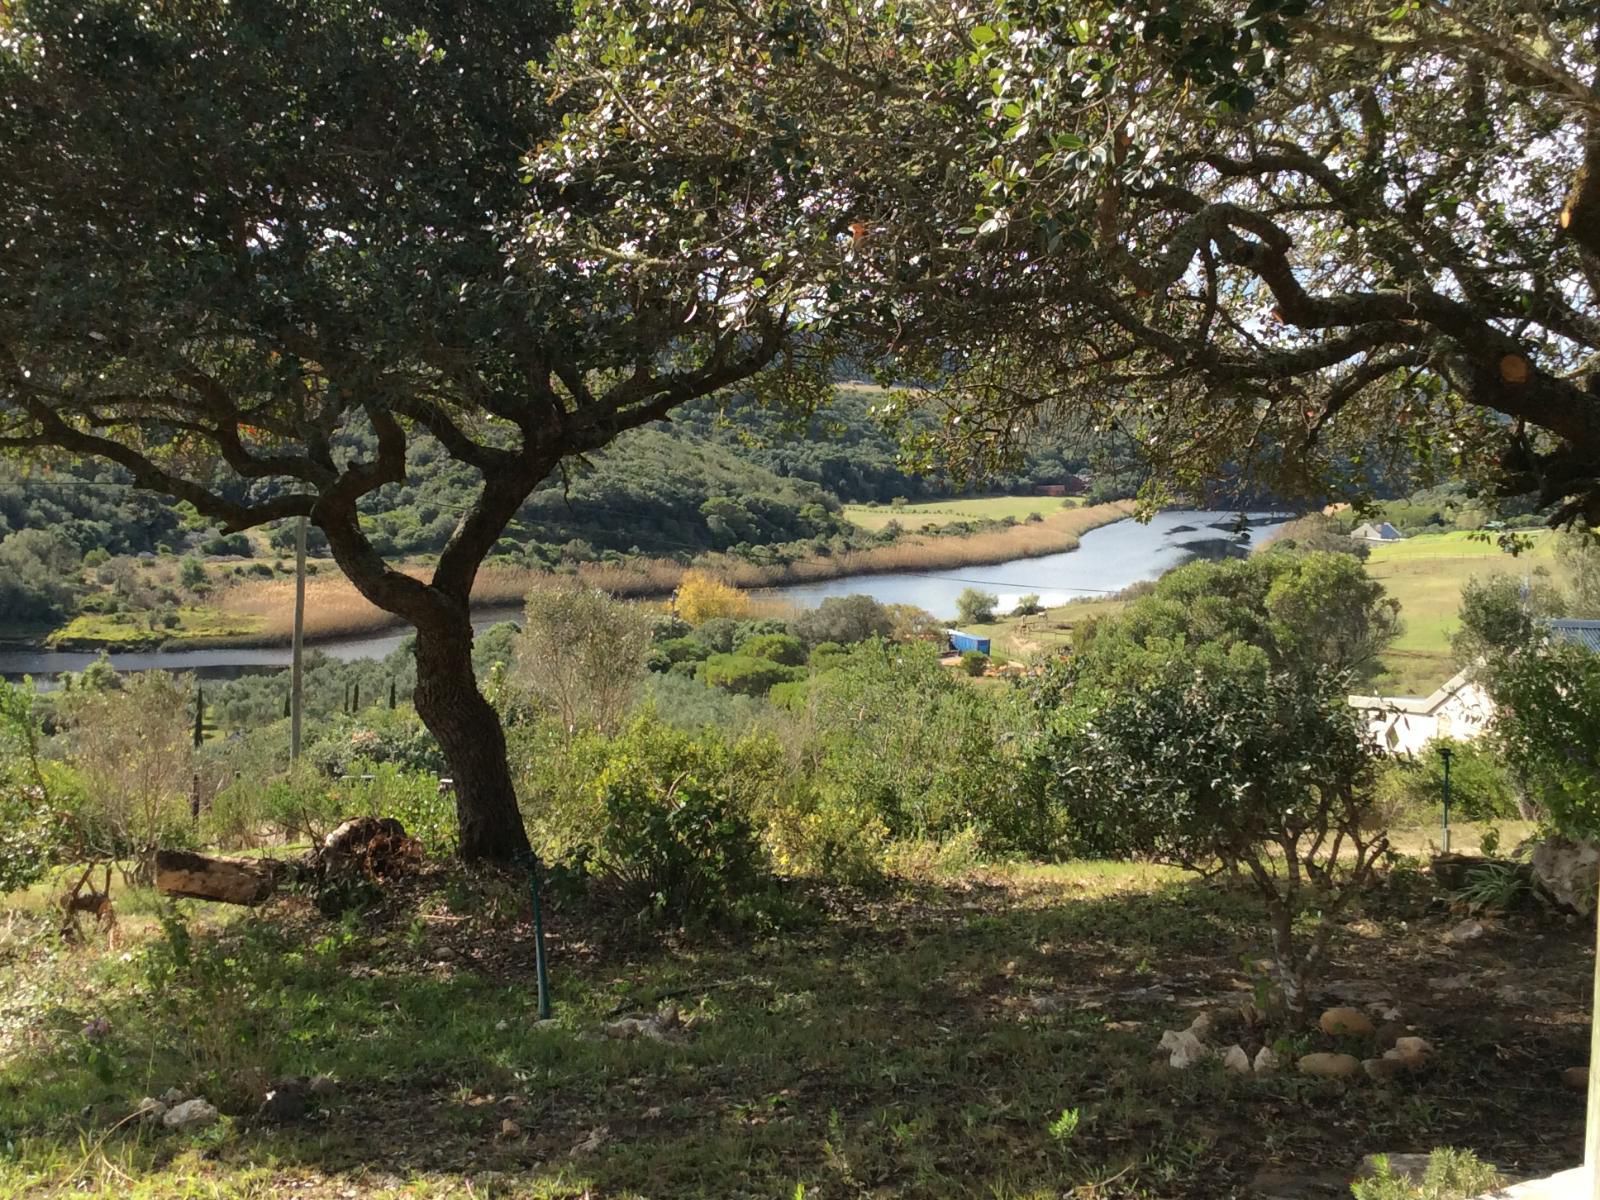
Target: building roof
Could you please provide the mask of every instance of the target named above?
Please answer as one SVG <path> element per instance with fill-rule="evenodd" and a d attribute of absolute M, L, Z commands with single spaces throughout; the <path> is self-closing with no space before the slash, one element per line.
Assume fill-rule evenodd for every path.
<path fill-rule="evenodd" d="M 1548 619 L 1545 624 L 1553 639 L 1560 642 L 1582 646 L 1592 652 L 1600 653 L 1600 620 L 1563 619 Z"/>
<path fill-rule="evenodd" d="M 1352 531 L 1351 537 L 1363 540 L 1376 541 L 1388 541 L 1403 540 L 1403 536 L 1395 528 L 1391 523 L 1383 522 L 1378 524 L 1368 523 L 1362 524 Z"/>
<path fill-rule="evenodd" d="M 1469 688 L 1476 688 L 1467 669 L 1463 669 L 1440 686 L 1427 697 L 1349 695 L 1346 702 L 1357 708 L 1424 715 L 1433 714 L 1443 707 L 1452 697 Z"/>

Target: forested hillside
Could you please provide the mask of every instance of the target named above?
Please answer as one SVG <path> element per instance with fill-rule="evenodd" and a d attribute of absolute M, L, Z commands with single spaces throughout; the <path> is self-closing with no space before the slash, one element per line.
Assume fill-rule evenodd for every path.
<path fill-rule="evenodd" d="M 840 537 L 848 532 L 839 503 L 944 497 L 962 489 L 941 473 L 914 474 L 903 467 L 895 434 L 873 417 L 874 388 L 846 384 L 838 388 L 834 403 L 799 429 L 752 401 L 710 399 L 688 407 L 671 421 L 629 432 L 591 458 L 570 460 L 534 492 L 502 539 L 498 552 L 549 564 L 634 552 L 667 556 Z M 127 488 L 112 468 L 64 463 L 47 475 L 0 465 L 0 536 L 25 529 L 52 529 L 83 554 L 100 547 L 114 554 L 135 554 L 160 548 L 247 551 L 246 543 L 206 546 L 209 534 L 177 505 Z M 475 471 L 448 456 L 430 439 L 419 435 L 410 445 L 406 482 L 387 486 L 362 500 L 370 535 L 380 552 L 422 556 L 440 550 L 474 493 Z M 977 481 L 982 491 L 1028 491 L 1092 468 L 1091 449 L 1060 438 L 1039 437 L 1013 472 Z M 1099 499 L 1131 494 L 1137 480 L 1102 474 Z M 270 532 L 277 549 L 288 550 L 293 532 L 286 524 Z M 346 434 L 344 444 L 355 455 L 371 451 L 361 434 Z"/>

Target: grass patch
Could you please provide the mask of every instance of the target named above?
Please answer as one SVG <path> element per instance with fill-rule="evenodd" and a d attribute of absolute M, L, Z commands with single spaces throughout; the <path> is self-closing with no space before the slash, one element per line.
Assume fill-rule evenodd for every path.
<path fill-rule="evenodd" d="M 1401 542 L 1374 546 L 1366 565 L 1369 575 L 1384 586 L 1388 594 L 1400 602 L 1404 628 L 1385 658 L 1386 673 L 1376 681 L 1375 689 L 1379 694 L 1425 695 L 1450 678 L 1457 669 L 1450 646 L 1450 639 L 1458 629 L 1461 588 L 1472 578 L 1496 573 L 1518 575 L 1541 566 L 1559 571 L 1552 539 L 1543 531 L 1535 531 L 1536 545 L 1513 559 L 1491 541 L 1477 540 L 1468 532 L 1416 535 Z"/>
<path fill-rule="evenodd" d="M 529 934 L 516 882 L 437 871 L 381 917 L 325 922 L 292 900 L 178 936 L 184 950 L 153 926 L 110 953 L 62 949 L 43 934 L 0 945 L 10 985 L 0 999 L 0 1194 L 189 1197 L 733 1197 L 914 1195 L 921 1197 L 1218 1197 L 1245 1194 L 1264 1168 L 1349 1171 L 1371 1147 L 1459 1145 L 1530 1174 L 1581 1152 L 1582 1112 L 1553 1080 L 1586 1052 L 1584 932 L 1563 927 L 1487 937 L 1464 957 L 1438 942 L 1453 919 L 1396 881 L 1334 943 L 1335 973 L 1372 979 L 1402 997 L 1408 1020 L 1439 1049 L 1429 1072 L 1384 1086 L 1232 1077 L 1213 1064 L 1179 1073 L 1150 1061 L 1161 1032 L 1250 994 L 1242 965 L 1264 946 L 1254 897 L 1143 865 L 1090 863 L 978 870 L 944 885 L 902 886 L 880 894 L 810 893 L 811 924 L 770 938 L 698 938 L 625 929 L 570 906 L 550 914 L 557 1019 L 536 1023 Z M 222 1126 L 192 1138 L 121 1121 L 140 1097 L 172 1086 L 201 1090 L 227 1114 Z M 340 1089 L 312 1121 L 278 1128 L 252 1120 L 258 1091 L 279 1074 L 331 1073 Z M 678 1041 L 618 1040 L 600 1032 L 613 1015 L 648 1013 L 671 999 L 687 1026 Z M 1435 995 L 1426 980 L 1467 972 L 1482 985 Z M 1501 1002 L 1494 988 L 1511 978 L 1539 1004 Z M 111 1033 L 93 1047 L 82 1032 L 90 1017 L 105 1017 Z"/>
<path fill-rule="evenodd" d="M 211 606 L 185 605 L 174 610 L 177 620 L 176 625 L 166 626 L 154 620 L 154 613 L 81 614 L 50 634 L 46 643 L 55 648 L 110 649 L 154 648 L 167 644 L 196 640 L 247 638 L 260 634 L 265 622 L 254 614 L 234 612 Z"/>
<path fill-rule="evenodd" d="M 915 530 L 927 525 L 942 526 L 963 521 L 998 521 L 1009 517 L 1022 522 L 1032 513 L 1043 517 L 1067 508 L 1081 507 L 1081 501 L 1074 498 L 1039 496 L 1003 496 L 965 497 L 896 506 L 848 504 L 843 509 L 846 519 L 876 533 L 892 522 L 898 522 L 904 529 Z"/>

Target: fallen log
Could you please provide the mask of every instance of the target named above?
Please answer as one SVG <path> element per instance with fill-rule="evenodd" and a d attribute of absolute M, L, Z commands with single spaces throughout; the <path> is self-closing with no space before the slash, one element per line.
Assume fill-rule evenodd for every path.
<path fill-rule="evenodd" d="M 159 891 L 168 895 L 252 906 L 260 903 L 273 895 L 286 864 L 270 859 L 246 859 L 211 857 L 183 851 L 159 850 L 156 856 L 156 884 Z"/>

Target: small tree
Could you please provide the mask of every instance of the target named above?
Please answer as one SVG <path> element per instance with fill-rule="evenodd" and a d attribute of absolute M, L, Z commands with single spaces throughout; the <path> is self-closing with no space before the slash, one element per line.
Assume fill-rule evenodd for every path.
<path fill-rule="evenodd" d="M 62 696 L 61 708 L 71 760 L 84 781 L 87 800 L 80 813 L 80 831 L 88 849 L 102 856 L 135 860 L 131 878 L 142 883 L 153 879 L 155 851 L 164 839 L 187 837 L 189 812 L 187 797 L 192 778 L 193 746 L 189 689 L 182 680 L 164 671 L 129 673 L 116 688 L 78 686 Z"/>
<path fill-rule="evenodd" d="M 959 620 L 965 624 L 984 624 L 994 621 L 995 609 L 998 604 L 998 596 L 969 586 L 961 592 L 957 599 L 957 609 Z"/>
<path fill-rule="evenodd" d="M 989 657 L 978 650 L 967 650 L 960 657 L 960 664 L 963 671 L 970 677 L 979 677 L 983 676 L 989 664 Z"/>
<path fill-rule="evenodd" d="M 1013 615 L 1024 616 L 1041 614 L 1045 611 L 1040 602 L 1040 594 L 1027 594 L 1018 598 L 1012 609 Z"/>
<path fill-rule="evenodd" d="M 1084 853 L 1144 855 L 1205 874 L 1243 869 L 1260 895 L 1269 916 L 1276 988 L 1289 1021 L 1303 1023 L 1336 917 L 1369 880 L 1388 839 L 1368 830 L 1372 810 L 1369 749 L 1338 678 L 1319 684 L 1306 676 L 1271 671 L 1259 650 L 1170 645 L 1165 658 L 1149 665 L 1138 685 L 1105 689 L 1080 674 L 1078 663 L 1062 667 L 1041 691 L 1055 729 L 1041 743 L 1042 766 L 1051 795 L 1066 808 L 1074 842 Z"/>
<path fill-rule="evenodd" d="M 631 697 L 643 679 L 653 636 L 651 620 L 638 606 L 619 601 L 597 588 L 571 584 L 534 590 L 527 598 L 524 629 L 517 641 L 511 684 L 536 698 L 553 713 L 567 737 L 584 728 L 614 732 L 626 716 Z"/>
<path fill-rule="evenodd" d="M 1565 615 L 1565 602 L 1546 574 L 1533 574 L 1525 581 L 1503 573 L 1468 580 L 1461 592 L 1460 627 L 1451 642 L 1458 663 L 1468 667 L 1482 660 L 1489 663 L 1501 656 L 1533 645 L 1540 619 Z"/>
<path fill-rule="evenodd" d="M 747 595 L 713 575 L 699 570 L 691 570 L 684 573 L 673 599 L 673 613 L 694 627 L 716 618 L 743 619 L 749 615 L 751 604 Z"/>
<path fill-rule="evenodd" d="M 197 557 L 190 555 L 185 557 L 180 561 L 179 580 L 183 587 L 191 591 L 195 591 L 204 587 L 208 581 L 208 576 L 204 563 Z"/>

